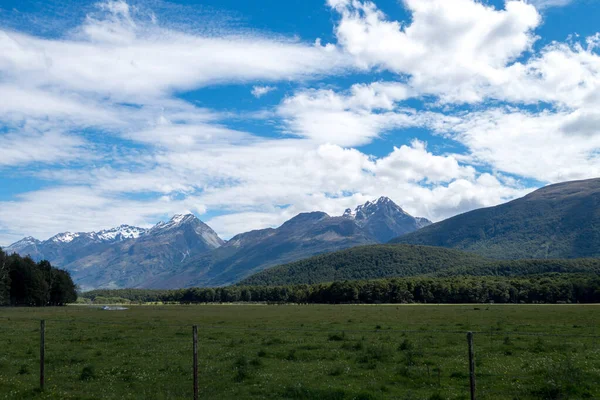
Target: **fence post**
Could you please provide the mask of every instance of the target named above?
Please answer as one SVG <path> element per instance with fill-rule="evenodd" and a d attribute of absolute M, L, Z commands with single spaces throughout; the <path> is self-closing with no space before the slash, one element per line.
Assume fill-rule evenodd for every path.
<path fill-rule="evenodd" d="M 193 399 L 198 400 L 198 358 L 197 335 L 197 325 L 193 325 L 193 375 L 194 392 Z"/>
<path fill-rule="evenodd" d="M 44 391 L 45 377 L 45 369 L 44 371 L 45 365 L 45 320 L 41 320 L 40 323 L 40 390 Z"/>
<path fill-rule="evenodd" d="M 469 360 L 470 382 L 470 400 L 476 400 L 476 391 L 475 368 L 474 352 L 473 343 L 473 332 L 468 332 L 467 335 L 468 344 Z"/>

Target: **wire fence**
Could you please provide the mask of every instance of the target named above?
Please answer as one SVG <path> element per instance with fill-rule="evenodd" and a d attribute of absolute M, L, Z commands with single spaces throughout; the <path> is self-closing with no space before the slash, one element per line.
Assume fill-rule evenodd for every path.
<path fill-rule="evenodd" d="M 572 335 L 552 332 L 504 331 L 499 327 L 476 331 L 421 329 L 396 329 L 377 326 L 372 329 L 293 327 L 237 326 L 225 324 L 196 324 L 196 335 L 191 324 L 166 324 L 159 321 L 137 322 L 63 318 L 0 318 L 0 397 L 9 398 L 49 395 L 58 398 L 218 399 L 238 398 L 341 399 L 480 399 L 599 398 L 600 358 L 599 336 L 591 334 Z"/>

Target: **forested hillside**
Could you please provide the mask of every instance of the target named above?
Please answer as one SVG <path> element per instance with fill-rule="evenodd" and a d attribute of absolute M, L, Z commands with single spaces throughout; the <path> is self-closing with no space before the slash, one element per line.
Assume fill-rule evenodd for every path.
<path fill-rule="evenodd" d="M 436 276 L 456 276 L 460 275 L 475 276 L 513 276 L 539 274 L 553 272 L 565 272 L 600 273 L 600 259 L 514 260 L 492 260 L 474 254 L 456 250 L 436 247 L 409 245 L 369 245 L 313 257 L 292 263 L 271 268 L 251 276 L 239 283 L 242 285 L 268 285 L 309 284 L 349 280 L 372 279 L 429 275 Z"/>
<path fill-rule="evenodd" d="M 0 305 L 51 306 L 62 305 L 76 301 L 77 295 L 74 284 L 68 272 L 52 267 L 50 263 L 46 261 L 35 262 L 29 257 L 22 257 L 16 254 L 8 255 L 0 248 Z"/>
<path fill-rule="evenodd" d="M 308 284 L 348 280 L 371 279 L 421 275 L 449 268 L 465 266 L 474 267 L 487 261 L 480 256 L 455 250 L 425 246 L 401 245 L 369 245 L 355 247 L 340 251 L 324 254 L 268 269 L 253 275 L 241 281 L 239 285 L 271 285 Z"/>
<path fill-rule="evenodd" d="M 600 257 L 600 178 L 567 182 L 546 186 L 524 197 L 498 206 L 471 211 L 428 226 L 418 231 L 396 238 L 391 242 L 421 245 L 440 246 L 471 251 L 482 255 L 500 259 Z"/>

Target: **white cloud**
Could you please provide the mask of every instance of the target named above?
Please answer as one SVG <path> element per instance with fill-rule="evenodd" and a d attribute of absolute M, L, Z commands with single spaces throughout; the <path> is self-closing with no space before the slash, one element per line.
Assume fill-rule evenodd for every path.
<path fill-rule="evenodd" d="M 380 136 L 381 133 L 391 129 L 414 126 L 418 124 L 418 119 L 413 110 L 396 110 L 396 103 L 409 97 L 409 90 L 401 83 L 387 83 L 359 84 L 353 85 L 348 94 L 340 94 L 330 89 L 312 90 L 305 90 L 285 99 L 278 109 L 278 114 L 284 118 L 289 133 L 310 139 L 320 143 L 331 143 L 346 146 L 353 146 L 367 143 Z"/>
<path fill-rule="evenodd" d="M 408 182 L 419 182 L 424 180 L 430 183 L 437 183 L 450 182 L 456 179 L 464 178 L 473 180 L 476 176 L 476 170 L 470 166 L 461 166 L 456 158 L 452 155 L 444 156 L 434 155 L 426 150 L 426 144 L 418 140 L 413 140 L 410 146 L 395 147 L 391 154 L 376 163 L 376 168 L 377 174 L 395 181 Z"/>
<path fill-rule="evenodd" d="M 447 120 L 435 128 L 442 133 L 454 132 L 455 139 L 467 146 L 471 157 L 492 166 L 496 170 L 531 178 L 544 182 L 557 182 L 569 180 L 591 178 L 600 176 L 600 133 L 590 125 L 598 116 L 594 114 L 590 115 L 582 115 L 578 112 L 549 112 L 533 113 L 511 109 L 491 109 L 486 111 L 466 113 L 452 120 Z"/>
<path fill-rule="evenodd" d="M 21 165 L 34 162 L 38 163 L 65 163 L 82 158 L 87 158 L 91 157 L 89 149 L 86 149 L 86 142 L 79 137 L 56 131 L 36 132 L 25 132 L 21 131 L 21 134 L 9 133 L 0 136 L 0 171 L 3 167 Z"/>
<path fill-rule="evenodd" d="M 51 178 L 64 179 L 65 186 L 24 194 L 15 201 L 0 203 L 0 221 L 12 228 L 4 234 L 28 233 L 43 239 L 63 230 L 92 230 L 125 223 L 146 225 L 159 215 L 189 210 L 195 211 L 202 217 L 204 210 L 219 210 L 230 214 L 213 218 L 208 221 L 225 238 L 249 229 L 277 225 L 300 212 L 320 210 L 339 216 L 344 209 L 384 195 L 389 196 L 414 215 L 437 219 L 480 206 L 491 205 L 525 192 L 519 187 L 507 187 L 492 176 L 476 174 L 472 167 L 461 165 L 453 155 L 435 155 L 427 151 L 424 143 L 415 140 L 411 145 L 395 148 L 393 152 L 381 158 L 374 158 L 358 151 L 331 144 L 319 145 L 306 140 L 287 139 L 283 140 L 265 140 L 246 145 L 224 144 L 193 150 L 179 149 L 156 155 L 153 166 L 134 171 L 116 170 L 104 167 L 83 171 L 62 172 Z M 128 193 L 144 193 L 155 192 L 160 194 L 147 201 L 131 200 Z M 426 187 L 421 185 L 421 180 L 429 183 Z"/>
<path fill-rule="evenodd" d="M 275 88 L 277 87 L 269 86 L 253 86 L 251 93 L 254 97 L 259 98 L 277 89 Z"/>
<path fill-rule="evenodd" d="M 151 201 L 130 200 L 117 195 L 109 195 L 85 186 L 59 186 L 51 188 L 26 193 L 18 196 L 18 201 L 8 201 L 0 202 L 0 220 L 4 226 L 9 227 L 8 232 L 4 231 L 1 240 L 5 237 L 13 237 L 17 235 L 30 235 L 42 239 L 46 239 L 54 234 L 68 230 L 74 232 L 97 230 L 117 226 L 123 223 L 148 227 L 148 221 L 164 216 L 182 212 L 195 212 L 201 214 L 205 212 L 205 208 L 194 197 L 189 197 L 184 200 L 177 200 L 167 196 L 163 196 Z"/>
<path fill-rule="evenodd" d="M 404 5 L 412 14 L 412 21 L 406 25 L 387 19 L 374 3 L 356 0 L 330 0 L 328 4 L 342 15 L 335 31 L 340 45 L 355 58 L 358 65 L 364 68 L 381 67 L 400 74 L 410 74 L 410 84 L 422 92 L 439 95 L 446 102 L 471 102 L 481 100 L 480 87 L 488 85 L 498 79 L 506 65 L 531 48 L 536 38 L 532 31 L 539 25 L 541 18 L 534 7 L 521 1 L 507 1 L 503 11 L 472 0 L 405 0 Z"/>
<path fill-rule="evenodd" d="M 131 102 L 147 96 L 159 96 L 174 90 L 183 90 L 228 81 L 235 81 L 304 79 L 331 73 L 349 66 L 345 56 L 332 46 L 318 46 L 284 38 L 268 38 L 258 35 L 237 35 L 233 32 L 217 36 L 188 33 L 162 27 L 158 24 L 144 23 L 135 19 L 126 3 L 122 2 L 101 3 L 104 12 L 98 17 L 89 16 L 72 37 L 57 39 L 43 39 L 12 31 L 0 30 L 0 69 L 5 79 L 10 79 L 18 85 L 25 84 L 38 87 L 56 85 L 68 90 L 98 93 Z"/>

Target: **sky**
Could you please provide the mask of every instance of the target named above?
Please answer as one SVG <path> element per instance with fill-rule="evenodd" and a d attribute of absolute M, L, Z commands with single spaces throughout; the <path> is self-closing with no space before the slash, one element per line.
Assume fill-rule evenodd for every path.
<path fill-rule="evenodd" d="M 0 4 L 0 245 L 7 245 L 28 235 L 44 240 L 59 232 L 95 231 L 125 224 L 148 227 L 177 213 L 193 212 L 225 239 L 241 232 L 278 225 L 301 212 L 319 210 L 335 215 L 380 196 L 388 196 L 410 214 L 438 221 L 472 209 L 504 203 L 548 184 L 600 176 L 600 27 L 600 0 L 477 1 L 473 0 L 255 0 L 149 0 L 143 1 L 3 0 Z"/>

